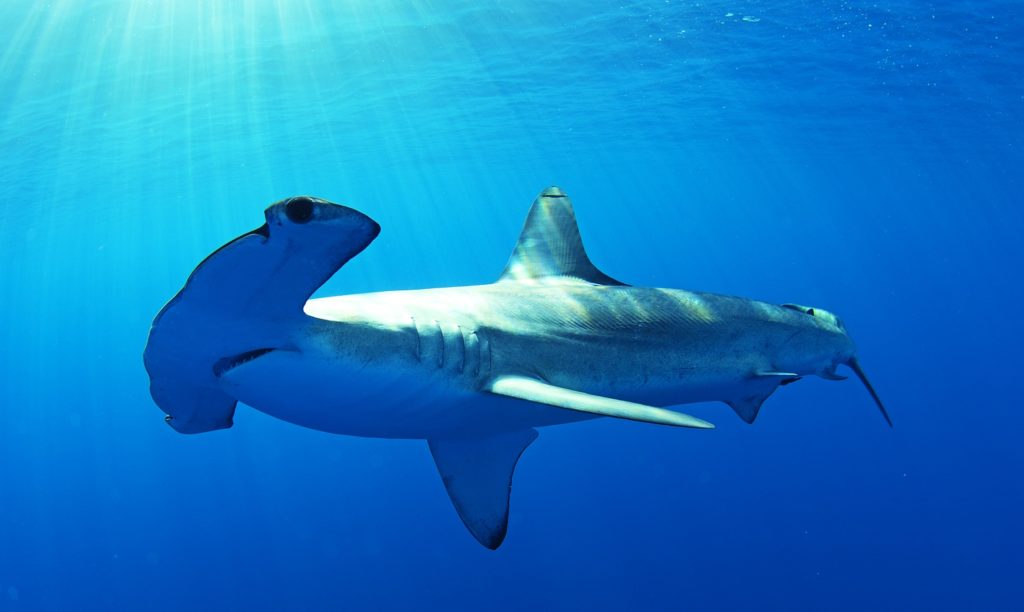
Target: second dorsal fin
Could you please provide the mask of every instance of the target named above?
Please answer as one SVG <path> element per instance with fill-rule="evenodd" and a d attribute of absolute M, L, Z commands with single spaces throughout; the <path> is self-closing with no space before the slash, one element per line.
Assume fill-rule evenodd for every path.
<path fill-rule="evenodd" d="M 544 190 L 534 202 L 513 252 L 499 281 L 536 279 L 551 277 L 567 277 L 602 285 L 625 285 L 597 269 L 589 259 L 584 248 L 570 200 L 560 188 L 553 186 Z"/>

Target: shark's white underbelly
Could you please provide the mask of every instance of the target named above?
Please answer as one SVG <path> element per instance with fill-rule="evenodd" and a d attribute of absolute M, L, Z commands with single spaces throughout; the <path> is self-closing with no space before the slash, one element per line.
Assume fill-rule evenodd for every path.
<path fill-rule="evenodd" d="M 593 415 L 500 396 L 466 387 L 463 381 L 444 371 L 398 365 L 353 370 L 330 360 L 304 358 L 298 353 L 275 351 L 250 363 L 241 365 L 222 377 L 223 390 L 238 400 L 269 415 L 298 425 L 331 433 L 369 437 L 419 439 L 474 435 L 575 422 L 597 418 Z M 659 406 L 669 406 L 716 400 L 740 392 L 735 381 L 705 379 L 686 382 L 671 387 L 649 386 L 620 387 L 591 386 L 577 379 L 576 386 L 586 392 Z"/>
<path fill-rule="evenodd" d="M 471 435 L 566 423 L 596 418 L 591 415 L 498 396 L 462 387 L 444 372 L 402 367 L 378 367 L 352 371 L 331 361 L 302 359 L 296 352 L 277 351 L 238 367 L 221 378 L 224 390 L 241 402 L 277 418 L 303 426 L 332 433 L 369 437 L 422 439 Z"/>

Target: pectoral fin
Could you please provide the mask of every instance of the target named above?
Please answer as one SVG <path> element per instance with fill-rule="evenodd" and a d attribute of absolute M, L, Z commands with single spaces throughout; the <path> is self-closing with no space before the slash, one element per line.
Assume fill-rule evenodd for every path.
<path fill-rule="evenodd" d="M 685 414 L 669 410 L 626 401 L 579 392 L 552 385 L 537 379 L 520 376 L 501 376 L 491 383 L 488 390 L 496 394 L 566 409 L 598 415 L 672 426 L 708 429 L 714 428 L 713 424 Z"/>
<path fill-rule="evenodd" d="M 513 472 L 521 454 L 538 435 L 536 430 L 528 429 L 484 437 L 464 438 L 432 439 L 428 441 L 430 449 L 449 496 L 463 523 L 480 543 L 492 550 L 500 546 L 506 534 L 509 510 L 509 502 Z"/>

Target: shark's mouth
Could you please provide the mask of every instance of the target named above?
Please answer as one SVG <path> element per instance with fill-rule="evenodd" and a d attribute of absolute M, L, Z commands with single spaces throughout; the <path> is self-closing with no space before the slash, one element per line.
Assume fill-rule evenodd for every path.
<path fill-rule="evenodd" d="M 219 360 L 213 365 L 213 373 L 216 377 L 220 377 L 235 368 L 244 364 L 252 361 L 275 350 L 274 348 L 260 348 L 241 353 L 230 357 L 226 357 Z"/>

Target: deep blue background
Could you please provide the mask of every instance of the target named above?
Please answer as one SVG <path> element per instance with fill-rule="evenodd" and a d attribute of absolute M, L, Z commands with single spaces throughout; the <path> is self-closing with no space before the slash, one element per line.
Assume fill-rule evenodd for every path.
<path fill-rule="evenodd" d="M 1024 27 L 1015 1 L 928 2 L 559 2 L 52 1 L 11 0 L 0 12 L 0 610 L 365 609 L 1013 609 L 1020 604 L 1023 494 L 1020 408 L 1024 123 Z M 382 223 L 382 237 L 325 286 L 321 294 L 489 282 L 501 270 L 533 196 L 556 183 L 573 197 L 590 255 L 606 272 L 633 284 L 678 287 L 817 305 L 842 315 L 897 426 L 889 431 L 859 384 L 809 380 L 776 393 L 752 427 L 718 403 L 687 408 L 719 425 L 710 433 L 607 420 L 544 430 L 517 469 L 509 538 L 497 553 L 479 547 L 453 513 L 423 442 L 337 437 L 295 427 L 240 406 L 234 429 L 191 437 L 173 433 L 149 398 L 140 356 L 152 317 L 202 257 L 231 237 L 260 224 L 264 205 L 303 192 L 355 206 Z"/>

